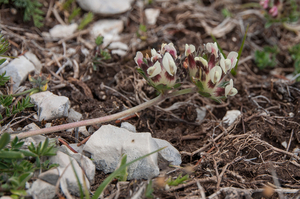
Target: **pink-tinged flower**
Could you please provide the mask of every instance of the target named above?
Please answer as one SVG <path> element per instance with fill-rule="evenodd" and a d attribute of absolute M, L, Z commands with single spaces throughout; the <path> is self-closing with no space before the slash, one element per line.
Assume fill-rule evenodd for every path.
<path fill-rule="evenodd" d="M 233 80 L 231 79 L 230 78 L 229 85 L 228 84 L 225 88 L 225 96 L 226 98 L 229 94 L 229 96 L 233 96 L 237 94 L 237 92 L 238 92 L 236 88 L 233 88 Z"/>
<path fill-rule="evenodd" d="M 176 82 L 177 65 L 176 65 L 174 56 L 172 55 L 176 55 L 176 51 L 173 45 L 174 44 L 163 44 L 162 47 L 162 51 L 159 53 L 154 49 L 151 50 L 151 57 L 147 54 L 144 58 L 141 52 L 137 52 L 136 56 L 134 59 L 136 63 L 143 72 L 142 74 L 151 85 L 155 87 L 159 85 L 163 85 L 170 88 L 174 86 Z"/>
<path fill-rule="evenodd" d="M 238 53 L 234 52 L 230 52 L 226 59 L 221 54 L 220 65 L 223 70 L 223 71 L 225 74 L 233 68 L 235 67 L 237 61 Z"/>
<path fill-rule="evenodd" d="M 164 56 L 162 61 L 163 65 L 163 66 L 169 74 L 169 75 L 173 76 L 175 75 L 177 71 L 177 67 L 172 56 L 171 57 L 170 53 L 166 52 Z"/>
<path fill-rule="evenodd" d="M 273 15 L 272 16 L 272 17 L 276 17 L 278 14 L 278 8 L 275 4 L 269 11 L 269 14 Z"/>
<path fill-rule="evenodd" d="M 160 54 L 158 53 L 156 53 L 158 52 L 154 49 L 151 50 L 151 54 L 152 58 L 151 56 L 151 61 L 154 62 L 161 58 L 162 58 Z"/>
<path fill-rule="evenodd" d="M 136 57 L 134 59 L 136 63 L 140 68 L 141 66 L 141 65 L 143 62 L 143 55 L 139 50 L 136 54 Z"/>
<path fill-rule="evenodd" d="M 219 57 L 218 56 L 218 47 L 216 42 L 214 43 L 208 43 L 206 44 L 206 48 L 209 53 L 214 54 L 215 58 Z"/>
<path fill-rule="evenodd" d="M 195 46 L 194 45 L 190 45 L 186 44 L 185 47 L 185 56 L 187 56 L 193 53 L 194 51 L 195 53 Z"/>
<path fill-rule="evenodd" d="M 260 3 L 261 6 L 265 9 L 267 9 L 268 8 L 269 0 L 261 0 Z"/>
<path fill-rule="evenodd" d="M 161 47 L 161 51 L 160 54 L 164 54 L 166 52 L 170 53 L 173 57 L 175 59 L 177 59 L 177 52 L 173 44 L 174 43 L 165 44 L 164 42 Z"/>
<path fill-rule="evenodd" d="M 147 74 L 149 75 L 149 79 L 150 78 L 157 76 L 161 71 L 162 70 L 161 67 L 160 63 L 157 61 L 155 64 L 147 69 Z"/>
<path fill-rule="evenodd" d="M 221 78 L 222 74 L 222 70 L 220 66 L 215 66 L 215 67 L 211 69 L 209 73 L 210 77 L 212 83 L 215 84 L 219 82 Z"/>

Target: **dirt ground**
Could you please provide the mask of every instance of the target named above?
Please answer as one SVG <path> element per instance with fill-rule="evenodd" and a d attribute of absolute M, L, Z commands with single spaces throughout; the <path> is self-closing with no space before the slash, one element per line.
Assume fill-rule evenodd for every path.
<path fill-rule="evenodd" d="M 209 198 L 300 198 L 300 156 L 293 152 L 300 147 L 300 82 L 290 81 L 284 77 L 294 71 L 293 61 L 287 49 L 300 41 L 300 35 L 285 29 L 279 24 L 264 29 L 265 19 L 260 8 L 249 7 L 245 8 L 244 4 L 257 1 L 237 1 L 205 0 L 196 2 L 172 0 L 169 1 L 154 1 L 150 4 L 145 4 L 145 8 L 159 8 L 161 12 L 155 25 L 147 25 L 147 32 L 139 32 L 139 24 L 147 24 L 142 8 L 134 4 L 132 10 L 120 15 L 107 17 L 95 16 L 94 21 L 105 18 L 122 18 L 126 22 L 121 36 L 123 42 L 129 45 L 128 53 L 124 58 L 112 54 L 112 59 L 103 61 L 97 65 L 97 71 L 93 71 L 92 60 L 97 51 L 94 42 L 90 40 L 87 33 L 83 31 L 73 37 L 66 39 L 62 42 L 45 40 L 42 36 L 42 32 L 48 32 L 50 28 L 59 23 L 53 13 L 47 14 L 42 29 L 35 28 L 32 23 L 23 23 L 21 13 L 12 16 L 7 5 L 1 7 L 1 28 L 11 47 L 8 54 L 14 56 L 21 55 L 30 50 L 39 58 L 43 65 L 43 75 L 52 74 L 48 90 L 56 94 L 68 97 L 74 109 L 83 114 L 84 119 L 94 118 L 119 112 L 127 108 L 133 107 L 156 96 L 155 90 L 149 87 L 136 70 L 136 65 L 133 59 L 137 51 L 148 52 L 153 48 L 160 49 L 161 43 L 173 42 L 180 54 L 184 54 L 185 43 L 200 46 L 208 42 L 213 42 L 210 32 L 217 31 L 217 41 L 226 54 L 232 51 L 238 51 L 246 28 L 249 24 L 246 42 L 239 63 L 237 75 L 231 76 L 238 91 L 237 95 L 229 98 L 220 104 L 196 94 L 185 95 L 169 99 L 158 105 L 139 112 L 139 116 L 126 120 L 136 126 L 138 132 L 151 132 L 153 137 L 167 140 L 181 152 L 183 162 L 181 168 L 176 168 L 165 165 L 161 171 L 161 177 L 153 180 L 155 185 L 153 194 L 155 198 L 200 198 L 204 195 Z M 146 181 L 139 180 L 122 183 L 113 182 L 104 193 L 104 197 L 113 198 L 130 198 L 140 189 L 146 185 Z M 259 70 L 254 61 L 254 52 L 266 45 L 277 46 L 281 50 L 277 57 L 277 67 Z M 77 53 L 67 59 L 76 60 L 80 68 L 78 77 L 74 79 L 74 71 L 72 67 L 66 67 L 59 75 L 54 73 L 68 60 L 64 57 L 63 44 L 66 49 L 75 48 Z M 185 183 L 166 190 L 159 183 L 162 178 L 176 177 L 181 173 L 189 173 L 189 180 Z M 230 126 L 223 125 L 222 119 L 228 110 L 240 110 L 243 114 Z M 49 137 L 60 137 L 70 143 L 77 142 L 74 133 L 60 132 L 49 135 Z M 206 107 L 207 113 L 204 120 L 200 122 L 196 121 L 197 114 L 195 110 L 200 107 Z M 92 186 L 92 193 L 107 175 L 97 171 L 96 181 Z M 183 102 L 179 108 L 171 111 L 164 110 L 177 102 Z M 224 7 L 231 12 L 232 18 L 226 19 L 221 11 Z M 31 123 L 33 119 L 28 118 L 13 128 Z M 18 115 L 24 117 L 34 113 L 33 108 Z M 57 7 L 57 11 L 62 19 L 66 19 L 66 13 Z M 88 48 L 91 55 L 85 57 L 80 49 Z M 65 119 L 50 121 L 55 125 L 66 123 Z M 44 2 L 43 10 L 47 13 L 51 4 Z M 54 51 L 57 56 L 55 61 L 50 51 Z M 37 123 L 40 127 L 44 127 L 45 122 Z M 137 32 L 143 35 L 144 39 L 138 37 Z M 93 125 L 95 131 L 101 125 Z M 30 87 L 28 80 L 24 85 Z M 86 138 L 81 135 L 79 141 Z M 89 43 L 94 47 L 89 49 Z M 110 123 L 119 126 L 117 122 Z"/>

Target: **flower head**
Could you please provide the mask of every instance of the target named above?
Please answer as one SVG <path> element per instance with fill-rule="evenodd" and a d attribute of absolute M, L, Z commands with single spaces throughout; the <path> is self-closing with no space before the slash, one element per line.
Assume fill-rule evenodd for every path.
<path fill-rule="evenodd" d="M 194 56 L 195 47 L 192 45 L 185 45 L 185 55 L 186 57 L 183 64 L 188 71 L 192 81 L 197 85 L 200 94 L 218 100 L 225 97 L 236 95 L 237 91 L 233 86 L 233 81 L 225 82 L 225 76 L 229 73 L 232 68 L 234 68 L 237 62 L 238 53 L 234 52 L 230 52 L 226 59 L 219 51 L 216 43 L 209 43 L 205 45 L 206 54 L 202 57 Z"/>
<path fill-rule="evenodd" d="M 143 75 L 146 79 L 152 86 L 157 87 L 158 85 L 162 85 L 166 88 L 170 88 L 174 86 L 176 82 L 177 66 L 176 62 L 175 62 L 177 57 L 176 50 L 173 44 L 169 43 L 170 44 L 162 44 L 161 50 L 159 53 L 154 49 L 151 50 L 151 57 L 147 54 L 144 58 L 142 53 L 141 52 L 137 52 L 136 56 L 134 59 L 136 63 L 141 70 Z"/>

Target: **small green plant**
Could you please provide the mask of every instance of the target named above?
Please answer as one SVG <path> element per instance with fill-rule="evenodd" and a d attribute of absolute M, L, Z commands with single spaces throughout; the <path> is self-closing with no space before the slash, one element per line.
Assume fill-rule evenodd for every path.
<path fill-rule="evenodd" d="M 29 21 L 32 19 L 34 23 L 35 26 L 39 28 L 43 26 L 42 20 L 43 21 L 44 19 L 43 14 L 45 13 L 39 9 L 43 5 L 37 0 L 0 0 L 0 3 L 9 4 L 11 1 L 15 7 L 24 10 L 24 14 L 23 19 L 24 22 Z"/>
<path fill-rule="evenodd" d="M 37 147 L 32 144 L 28 147 L 29 151 L 20 149 L 24 143 L 19 141 L 16 136 L 11 142 L 9 133 L 4 133 L 0 139 L 0 197 L 6 194 L 10 194 L 13 198 L 17 198 L 26 195 L 25 187 L 25 183 L 29 181 L 33 175 L 34 170 L 46 170 L 59 165 L 55 164 L 49 165 L 49 160 L 42 162 L 40 158 L 47 156 L 52 156 L 56 154 L 56 150 L 53 145 L 49 144 L 48 137 L 43 143 L 39 143 Z M 29 157 L 31 159 L 29 162 Z"/>
<path fill-rule="evenodd" d="M 91 12 L 90 12 L 86 14 L 80 23 L 78 27 L 79 30 L 85 29 L 83 28 L 86 26 L 91 22 L 92 22 L 93 18 L 94 18 L 94 14 Z"/>
<path fill-rule="evenodd" d="M 294 66 L 295 70 L 294 72 L 295 74 L 299 74 L 300 72 L 300 44 L 298 44 L 294 46 L 289 50 L 291 54 L 291 56 L 294 61 Z M 300 77 L 299 77 L 295 80 L 300 81 Z"/>
<path fill-rule="evenodd" d="M 171 177 L 168 178 L 167 183 L 169 186 L 179 186 L 177 185 L 182 184 L 189 179 L 189 175 L 187 173 L 186 175 L 182 177 L 182 174 L 178 174 L 180 175 L 174 180 L 171 179 Z"/>
<path fill-rule="evenodd" d="M 140 23 L 139 28 L 136 33 L 137 37 L 138 37 L 143 40 L 147 40 L 147 36 L 146 32 L 147 34 L 147 29 L 146 25 L 142 24 L 141 25 Z"/>
<path fill-rule="evenodd" d="M 276 61 L 276 56 L 279 52 L 278 48 L 275 46 L 276 47 L 265 46 L 262 51 L 256 50 L 255 53 L 255 62 L 257 65 L 259 69 L 263 69 L 267 67 L 275 67 L 277 62 Z"/>
<path fill-rule="evenodd" d="M 96 48 L 95 55 L 93 59 L 93 68 L 96 72 L 97 68 L 97 66 L 96 65 L 101 63 L 102 60 L 107 60 L 111 59 L 111 56 L 109 52 L 105 47 L 104 49 L 100 46 L 104 43 L 103 42 L 104 37 L 102 36 L 98 36 L 95 40 L 96 46 L 97 44 Z"/>
<path fill-rule="evenodd" d="M 152 194 L 154 190 L 152 186 L 152 180 L 150 180 L 146 188 L 145 195 L 146 198 L 154 198 L 154 196 Z"/>
<path fill-rule="evenodd" d="M 223 8 L 221 11 L 224 17 L 232 17 L 232 13 L 226 8 Z"/>

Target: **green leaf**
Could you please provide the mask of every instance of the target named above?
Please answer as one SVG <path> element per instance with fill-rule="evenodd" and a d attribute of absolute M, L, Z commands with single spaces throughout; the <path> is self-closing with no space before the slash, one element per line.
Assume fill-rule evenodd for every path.
<path fill-rule="evenodd" d="M 42 143 L 40 154 L 43 155 L 46 151 L 48 147 L 49 142 L 49 138 L 45 138 L 47 139 Z"/>
<path fill-rule="evenodd" d="M 94 14 L 91 12 L 89 12 L 89 13 L 85 15 L 78 27 L 79 30 L 85 29 L 83 28 L 86 26 L 91 22 L 92 22 L 93 18 L 94 18 Z"/>
<path fill-rule="evenodd" d="M 206 92 L 199 91 L 199 94 L 203 96 L 203 97 L 207 97 L 210 98 L 211 96 L 211 94 Z"/>
<path fill-rule="evenodd" d="M 16 151 L 0 151 L 0 158 L 3 159 L 20 159 L 25 157 L 23 153 Z"/>
<path fill-rule="evenodd" d="M 33 175 L 33 173 L 32 172 L 28 172 L 23 174 L 19 177 L 19 186 L 20 188 L 25 186 L 25 184 Z"/>
<path fill-rule="evenodd" d="M 94 193 L 92 199 L 98 199 L 98 198 L 111 181 L 117 176 L 119 175 L 119 171 L 120 172 L 125 168 L 138 161 L 162 150 L 167 147 L 164 147 L 138 158 L 120 167 L 107 177 L 101 184 Z"/>
<path fill-rule="evenodd" d="M 178 186 L 180 184 L 185 183 L 183 182 L 189 179 L 189 175 L 188 174 L 182 177 L 181 178 L 182 174 L 178 174 L 180 175 L 175 179 L 177 180 L 171 180 L 171 178 L 168 179 L 167 184 L 170 186 Z"/>
<path fill-rule="evenodd" d="M 154 196 L 152 194 L 154 190 L 152 187 L 152 180 L 150 180 L 146 188 L 145 195 L 146 198 L 154 198 Z"/>
<path fill-rule="evenodd" d="M 201 91 L 205 90 L 204 89 L 203 85 L 201 81 L 197 81 L 196 84 L 197 88 Z"/>
<path fill-rule="evenodd" d="M 181 83 L 178 83 L 174 85 L 173 88 L 176 89 L 180 87 L 181 85 Z"/>
<path fill-rule="evenodd" d="M 104 37 L 102 36 L 97 36 L 97 38 L 95 40 L 96 45 L 99 46 L 103 43 L 103 41 Z"/>
<path fill-rule="evenodd" d="M 127 167 L 126 167 L 121 171 L 120 171 L 118 176 L 115 177 L 120 181 L 126 181 L 127 179 L 128 174 L 127 169 Z M 126 164 L 127 160 L 127 155 L 123 155 L 121 160 L 120 167 Z"/>
<path fill-rule="evenodd" d="M 10 134 L 9 133 L 5 133 L 1 136 L 0 141 L 0 150 L 4 148 L 10 141 Z"/>

